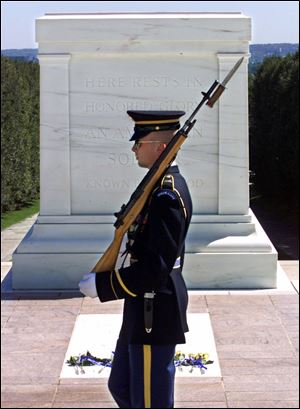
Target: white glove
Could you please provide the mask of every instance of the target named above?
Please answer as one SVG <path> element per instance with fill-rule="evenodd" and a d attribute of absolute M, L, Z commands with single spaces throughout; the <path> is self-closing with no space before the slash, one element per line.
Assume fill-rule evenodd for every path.
<path fill-rule="evenodd" d="M 83 278 L 79 283 L 79 288 L 81 292 L 85 295 L 89 297 L 94 298 L 98 296 L 96 286 L 96 273 L 86 273 L 88 274 L 84 274 Z"/>

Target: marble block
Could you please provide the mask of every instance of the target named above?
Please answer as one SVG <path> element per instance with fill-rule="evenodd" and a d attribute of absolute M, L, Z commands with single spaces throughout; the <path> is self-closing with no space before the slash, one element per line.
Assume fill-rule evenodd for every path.
<path fill-rule="evenodd" d="M 273 262 L 276 252 L 249 209 L 249 199 L 247 59 L 251 37 L 251 18 L 238 13 L 89 14 L 48 14 L 36 20 L 36 39 L 39 45 L 41 112 L 40 119 L 41 197 L 40 214 L 35 224 L 13 255 L 13 284 L 15 288 L 75 288 L 80 276 L 94 266 L 113 236 L 113 214 L 127 201 L 146 172 L 138 167 L 129 142 L 134 124 L 125 112 L 130 109 L 186 110 L 185 121 L 202 98 L 201 91 L 207 91 L 215 80 L 222 80 L 241 56 L 246 57 L 213 110 L 205 105 L 198 114 L 196 124 L 178 155 L 177 161 L 190 189 L 194 206 L 194 214 L 187 242 L 187 280 L 192 286 L 203 285 L 202 266 L 205 276 L 213 270 L 218 274 L 220 264 L 230 274 L 232 261 L 236 268 L 226 283 L 233 283 L 237 273 L 239 285 L 243 286 L 243 277 L 248 266 L 263 278 L 268 264 L 267 280 L 261 279 L 262 286 L 276 282 L 276 269 Z M 227 257 L 229 253 L 238 259 L 240 267 Z M 260 280 L 255 280 L 256 285 L 260 286 Z"/>
<path fill-rule="evenodd" d="M 113 353 L 122 322 L 122 316 L 119 314 L 84 314 L 77 317 L 72 334 L 65 356 L 60 378 L 107 378 L 110 374 L 110 368 L 101 366 L 85 366 L 83 373 L 73 366 L 69 366 L 67 363 L 71 356 L 85 355 L 88 350 L 93 355 L 99 358 L 106 358 L 113 359 Z M 176 377 L 205 377 L 221 378 L 221 372 L 211 322 L 208 313 L 193 313 L 187 315 L 189 330 L 186 334 L 186 344 L 177 345 L 176 350 L 183 352 L 187 358 L 189 354 L 205 353 L 209 354 L 209 358 L 213 363 L 206 366 L 207 370 L 200 371 L 200 368 L 195 368 L 192 372 L 190 367 L 180 368 L 176 368 Z"/>

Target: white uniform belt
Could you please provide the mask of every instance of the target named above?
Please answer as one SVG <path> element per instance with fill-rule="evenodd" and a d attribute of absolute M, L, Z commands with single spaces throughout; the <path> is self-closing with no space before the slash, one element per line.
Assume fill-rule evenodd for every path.
<path fill-rule="evenodd" d="M 178 257 L 175 262 L 174 267 L 173 265 L 173 269 L 176 269 L 181 267 L 181 257 Z M 137 259 L 131 258 L 130 260 L 130 264 L 132 264 L 138 261 Z"/>
<path fill-rule="evenodd" d="M 181 257 L 178 257 L 175 262 L 174 267 L 173 265 L 173 269 L 176 269 L 181 267 Z"/>

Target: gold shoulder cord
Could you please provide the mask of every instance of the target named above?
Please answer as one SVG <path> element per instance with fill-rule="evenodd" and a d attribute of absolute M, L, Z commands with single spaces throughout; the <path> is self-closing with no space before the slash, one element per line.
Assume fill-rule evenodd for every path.
<path fill-rule="evenodd" d="M 111 271 L 110 276 L 110 283 L 111 287 L 116 299 L 118 299 L 118 297 L 115 291 L 115 289 L 113 283 L 112 274 L 113 276 L 114 271 Z"/>
<path fill-rule="evenodd" d="M 175 190 L 174 183 L 174 177 L 171 175 L 165 175 L 162 179 L 161 184 L 161 188 L 164 188 L 169 189 L 173 191 Z"/>
<path fill-rule="evenodd" d="M 185 205 L 183 200 L 178 190 L 176 188 L 175 190 L 174 181 L 174 177 L 171 175 L 165 175 L 163 179 L 162 178 L 161 187 L 164 188 L 169 189 L 176 192 L 180 201 L 182 209 L 183 209 L 185 220 L 187 217 L 187 213 Z"/>
<path fill-rule="evenodd" d="M 117 279 L 120 285 L 126 293 L 133 297 L 136 297 L 137 295 L 130 291 L 126 286 L 122 279 L 118 270 L 113 271 L 115 272 Z"/>

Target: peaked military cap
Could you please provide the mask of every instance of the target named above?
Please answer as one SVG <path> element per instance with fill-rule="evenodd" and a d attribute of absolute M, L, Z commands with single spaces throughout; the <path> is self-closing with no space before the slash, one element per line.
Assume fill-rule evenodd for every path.
<path fill-rule="evenodd" d="M 176 130 L 180 128 L 180 124 L 179 119 L 181 116 L 185 115 L 185 111 L 133 111 L 131 110 L 126 113 L 135 121 L 134 133 L 129 141 L 134 141 L 140 139 L 144 137 L 148 134 L 154 131 Z"/>

